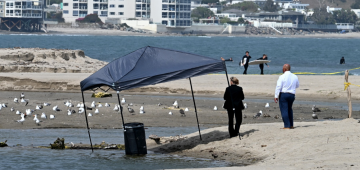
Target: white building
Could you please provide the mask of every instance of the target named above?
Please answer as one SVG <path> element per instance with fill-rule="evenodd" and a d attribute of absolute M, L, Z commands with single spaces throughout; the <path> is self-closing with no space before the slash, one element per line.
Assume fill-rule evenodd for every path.
<path fill-rule="evenodd" d="M 333 13 L 333 11 L 338 11 L 343 9 L 341 8 L 336 8 L 327 6 L 327 12 L 329 13 Z"/>
<path fill-rule="evenodd" d="M 42 12 L 43 10 L 43 2 L 39 0 L 25 1 L 27 0 L 0 0 L 0 17 L 11 18 L 36 18 L 41 19 L 43 16 Z"/>
<path fill-rule="evenodd" d="M 124 20 L 131 18 L 142 19 L 147 19 L 157 24 L 163 24 L 169 27 L 178 27 L 191 26 L 191 19 L 190 15 L 191 9 L 191 0 L 123 0 L 64 0 L 63 5 L 63 17 L 65 20 L 65 22 L 75 22 L 79 18 L 83 18 L 89 14 L 98 14 L 99 18 L 104 22 L 107 20 L 115 19 Z"/>
<path fill-rule="evenodd" d="M 295 9 L 295 12 L 300 12 L 305 14 L 306 13 L 305 10 L 309 5 L 309 4 L 292 3 L 291 3 L 279 3 L 279 5 L 281 8 L 288 9 Z"/>
<path fill-rule="evenodd" d="M 360 17 L 360 9 L 351 9 L 351 11 L 353 11 L 358 17 L 359 19 Z"/>

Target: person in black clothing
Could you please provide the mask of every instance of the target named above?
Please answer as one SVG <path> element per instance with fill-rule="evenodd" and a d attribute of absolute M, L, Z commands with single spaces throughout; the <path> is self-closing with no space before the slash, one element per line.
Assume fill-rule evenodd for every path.
<path fill-rule="evenodd" d="M 340 64 L 345 64 L 345 60 L 343 56 L 340 61 Z"/>
<path fill-rule="evenodd" d="M 246 55 L 243 56 L 242 60 L 241 65 L 244 66 L 245 70 L 244 70 L 243 74 L 247 74 L 247 70 L 249 61 L 251 57 L 249 54 L 249 51 L 246 51 Z"/>
<path fill-rule="evenodd" d="M 256 60 L 268 60 L 267 55 L 265 54 L 262 55 L 264 56 Z M 263 75 L 264 73 L 263 74 L 264 64 L 259 64 L 259 65 L 261 72 L 260 74 Z M 269 66 L 266 62 L 265 64 L 269 67 Z"/>
<path fill-rule="evenodd" d="M 242 111 L 244 107 L 242 100 L 244 100 L 244 95 L 242 87 L 236 85 L 240 84 L 239 83 L 239 81 L 236 77 L 232 77 L 231 76 L 230 81 L 231 86 L 227 87 L 224 96 L 225 103 L 224 104 L 224 108 L 227 109 L 228 115 L 228 122 L 229 124 L 228 129 L 230 137 L 230 138 L 235 137 L 239 135 L 239 139 L 240 137 L 240 133 L 239 133 L 241 122 L 242 124 Z M 234 114 L 235 116 L 236 121 L 235 130 L 234 128 L 234 124 L 233 120 L 234 118 Z"/>

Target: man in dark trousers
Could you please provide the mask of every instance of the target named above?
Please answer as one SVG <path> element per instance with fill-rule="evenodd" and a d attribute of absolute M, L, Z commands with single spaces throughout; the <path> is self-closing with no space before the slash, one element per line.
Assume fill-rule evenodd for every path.
<path fill-rule="evenodd" d="M 243 73 L 244 74 L 246 75 L 247 74 L 248 64 L 251 57 L 249 54 L 249 51 L 246 51 L 246 54 L 243 56 L 242 61 L 239 65 L 242 64 L 240 65 L 244 66 L 244 70 L 245 69 Z"/>
<path fill-rule="evenodd" d="M 242 111 L 244 107 L 242 100 L 244 100 L 244 95 L 242 87 L 236 85 L 240 84 L 239 83 L 239 81 L 236 77 L 232 77 L 231 76 L 230 81 L 231 86 L 227 87 L 224 96 L 225 103 L 224 104 L 224 108 L 227 109 L 228 115 L 228 122 L 229 124 L 228 129 L 230 137 L 230 138 L 238 136 L 239 136 L 240 139 L 240 133 L 239 133 L 241 122 L 242 124 Z M 234 118 L 234 114 L 235 116 L 236 121 L 235 130 L 234 128 L 234 124 L 233 120 Z"/>
<path fill-rule="evenodd" d="M 340 64 L 345 64 L 345 60 L 343 56 L 340 61 Z"/>
<path fill-rule="evenodd" d="M 256 60 L 268 60 L 267 55 L 265 54 L 262 55 L 264 56 Z M 259 64 L 260 69 L 261 71 L 261 75 L 265 74 L 263 73 L 264 65 L 264 64 Z M 265 63 L 268 67 L 270 66 L 266 63 Z"/>

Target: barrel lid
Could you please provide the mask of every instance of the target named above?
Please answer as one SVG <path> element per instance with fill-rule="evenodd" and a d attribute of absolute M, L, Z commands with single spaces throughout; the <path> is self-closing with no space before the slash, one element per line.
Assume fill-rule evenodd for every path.
<path fill-rule="evenodd" d="M 143 123 L 135 122 L 130 122 L 132 123 L 128 123 L 124 124 L 125 128 L 135 128 L 142 127 L 145 125 Z"/>

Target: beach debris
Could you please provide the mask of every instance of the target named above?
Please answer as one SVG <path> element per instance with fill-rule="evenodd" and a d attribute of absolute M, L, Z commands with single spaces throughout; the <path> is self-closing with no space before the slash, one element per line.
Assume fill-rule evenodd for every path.
<path fill-rule="evenodd" d="M 42 105 L 36 105 L 36 110 L 40 110 L 44 107 Z"/>
<path fill-rule="evenodd" d="M 12 106 L 10 110 L 12 113 L 14 110 L 14 108 Z"/>
<path fill-rule="evenodd" d="M 45 103 L 44 101 L 43 106 L 50 106 L 52 104 L 48 103 Z"/>
<path fill-rule="evenodd" d="M 18 103 L 18 98 L 14 98 L 14 102 L 17 103 Z"/>
<path fill-rule="evenodd" d="M 179 135 L 167 137 L 161 137 L 160 140 L 161 141 L 164 143 L 169 143 L 179 141 L 186 139 L 188 138 L 186 136 L 182 136 L 181 134 Z"/>
<path fill-rule="evenodd" d="M 271 117 L 269 114 L 265 113 L 264 112 L 263 117 Z"/>
<path fill-rule="evenodd" d="M 258 118 L 262 116 L 263 114 L 261 110 L 257 113 L 257 114 L 252 117 L 254 118 Z"/>
<path fill-rule="evenodd" d="M 102 104 L 100 102 L 97 107 L 102 107 Z"/>
<path fill-rule="evenodd" d="M 248 115 L 244 114 L 243 118 L 247 118 L 247 116 Z"/>
<path fill-rule="evenodd" d="M 144 108 L 142 105 L 140 108 L 140 114 L 144 114 L 145 113 Z"/>
<path fill-rule="evenodd" d="M 130 113 L 134 113 L 134 110 L 129 106 L 128 105 L 128 110 Z"/>
<path fill-rule="evenodd" d="M 274 117 L 275 119 L 279 119 L 281 117 L 279 115 L 275 115 Z"/>
<path fill-rule="evenodd" d="M 95 102 L 94 100 L 91 105 L 91 108 L 95 108 L 96 107 Z"/>
<path fill-rule="evenodd" d="M 47 117 L 45 113 L 42 113 L 41 116 L 42 119 L 47 119 Z"/>
<path fill-rule="evenodd" d="M 126 102 L 125 98 L 122 98 L 121 103 L 121 104 L 125 104 Z"/>
<path fill-rule="evenodd" d="M 247 109 L 247 103 L 244 103 L 244 109 Z"/>
<path fill-rule="evenodd" d="M 91 97 L 98 98 L 112 97 L 112 94 L 108 93 L 100 92 L 96 92 L 98 93 L 93 93 Z"/>
<path fill-rule="evenodd" d="M 217 106 L 214 106 L 213 110 L 216 111 L 218 110 Z"/>
<path fill-rule="evenodd" d="M 321 110 L 320 109 L 315 106 L 317 105 L 313 105 L 312 110 L 314 112 L 321 112 Z"/>
<path fill-rule="evenodd" d="M 180 109 L 179 111 L 181 115 L 181 117 L 186 117 L 185 113 L 183 109 Z"/>
<path fill-rule="evenodd" d="M 50 119 L 54 119 L 56 117 L 54 115 L 50 115 Z"/>
<path fill-rule="evenodd" d="M 84 108 L 79 108 L 78 113 L 82 113 L 86 110 Z"/>
<path fill-rule="evenodd" d="M 7 140 L 3 141 L 5 142 L 0 142 L 0 147 L 7 147 L 8 145 L 7 144 Z"/>
<path fill-rule="evenodd" d="M 267 145 L 261 145 L 261 147 L 267 147 Z"/>
<path fill-rule="evenodd" d="M 173 115 L 173 113 L 171 111 L 167 114 L 172 115 Z"/>
<path fill-rule="evenodd" d="M 266 103 L 265 108 L 269 108 L 270 107 L 269 103 Z"/>
<path fill-rule="evenodd" d="M 218 156 L 216 153 L 212 153 L 213 158 L 216 159 Z"/>
<path fill-rule="evenodd" d="M 156 135 L 152 134 L 149 136 L 149 139 L 151 139 L 155 141 L 156 143 L 160 142 L 160 137 Z"/>
<path fill-rule="evenodd" d="M 184 111 L 187 112 L 190 110 L 187 108 L 186 107 Z"/>
<path fill-rule="evenodd" d="M 158 102 L 158 106 L 161 106 L 163 104 L 159 103 Z"/>
<path fill-rule="evenodd" d="M 93 112 L 96 114 L 100 113 L 99 112 L 99 110 L 97 109 Z"/>
<path fill-rule="evenodd" d="M 324 119 L 337 119 L 335 117 L 331 116 L 327 117 L 322 118 Z"/>
<path fill-rule="evenodd" d="M 65 139 L 63 138 L 58 138 L 53 142 L 55 143 L 51 144 L 50 143 L 51 149 L 65 149 L 65 143 L 64 145 Z"/>
<path fill-rule="evenodd" d="M 88 113 L 88 117 L 91 117 L 93 115 L 90 113 Z"/>
<path fill-rule="evenodd" d="M 314 112 L 313 111 L 312 118 L 314 119 L 318 119 L 318 117 L 316 113 Z"/>
<path fill-rule="evenodd" d="M 23 123 L 25 120 L 25 116 L 22 112 L 21 115 L 21 119 L 16 121 L 19 123 Z"/>
<path fill-rule="evenodd" d="M 105 107 L 110 107 L 110 104 L 106 103 L 105 102 Z"/>
<path fill-rule="evenodd" d="M 179 108 L 178 102 L 176 100 L 173 104 L 174 108 Z"/>

